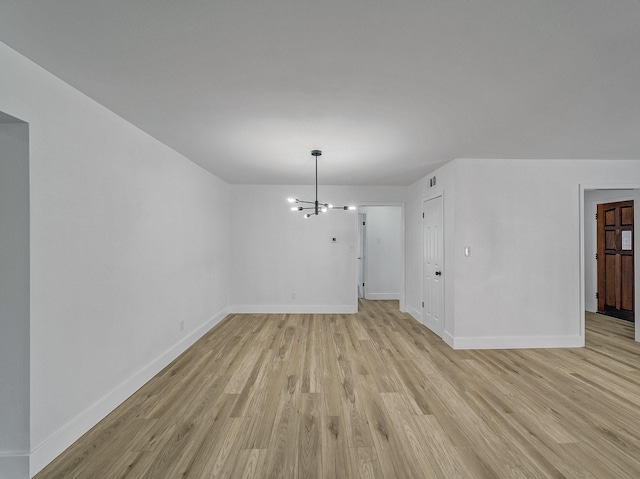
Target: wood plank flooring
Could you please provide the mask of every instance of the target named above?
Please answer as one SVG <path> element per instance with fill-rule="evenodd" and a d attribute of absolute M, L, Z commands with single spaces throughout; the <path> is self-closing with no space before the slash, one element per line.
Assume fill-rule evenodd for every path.
<path fill-rule="evenodd" d="M 397 301 L 361 301 L 358 315 L 230 315 L 37 475 L 37 479 L 70 478 L 548 478 L 640 478 L 640 344 L 633 342 L 633 324 L 588 313 L 586 349 L 455 351 L 410 317 L 398 311 Z"/>

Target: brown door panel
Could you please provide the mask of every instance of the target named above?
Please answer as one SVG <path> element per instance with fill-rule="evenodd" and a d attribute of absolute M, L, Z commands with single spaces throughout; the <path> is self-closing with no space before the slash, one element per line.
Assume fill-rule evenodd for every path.
<path fill-rule="evenodd" d="M 621 276 L 622 276 L 621 292 L 622 300 L 621 309 L 630 311 L 634 311 L 634 290 L 633 286 L 634 282 L 634 258 L 630 255 L 621 256 L 622 266 Z"/>
<path fill-rule="evenodd" d="M 606 287 L 604 296 L 605 298 L 605 305 L 611 307 L 615 307 L 616 303 L 616 255 L 605 255 L 605 266 L 606 270 L 605 277 L 605 281 Z"/>
<path fill-rule="evenodd" d="M 633 225 L 634 220 L 633 201 L 626 201 L 598 205 L 597 218 L 598 306 L 599 312 L 629 320 L 634 320 L 634 264 Z M 631 232 L 631 244 L 627 241 L 623 245 L 623 236 L 629 237 L 627 231 Z"/>

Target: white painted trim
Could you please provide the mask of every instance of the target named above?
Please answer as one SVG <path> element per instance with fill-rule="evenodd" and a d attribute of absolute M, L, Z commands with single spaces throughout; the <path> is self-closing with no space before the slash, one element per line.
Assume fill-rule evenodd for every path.
<path fill-rule="evenodd" d="M 229 314 L 229 310 L 225 308 L 159 356 L 131 376 L 114 389 L 55 432 L 41 443 L 32 449 L 29 460 L 31 477 L 36 474 L 87 431 L 105 417 L 171 362 L 186 350 Z"/>
<path fill-rule="evenodd" d="M 357 313 L 357 306 L 350 305 L 235 305 L 228 308 L 230 314 L 353 314 Z"/>
<path fill-rule="evenodd" d="M 400 298 L 400 293 L 369 293 L 366 298 L 366 299 L 373 300 L 399 300 Z"/>
<path fill-rule="evenodd" d="M 576 336 L 572 335 L 564 336 L 532 336 L 478 337 L 455 337 L 449 331 L 443 330 L 441 339 L 453 349 L 520 349 L 543 348 L 571 348 L 584 347 L 584 336 Z M 409 308 L 408 313 L 417 321 L 422 325 L 420 320 L 421 314 L 414 308 Z"/>
<path fill-rule="evenodd" d="M 421 314 L 419 311 L 412 307 L 409 307 L 407 311 L 406 312 L 412 316 L 418 323 L 422 325 L 421 318 Z"/>
<path fill-rule="evenodd" d="M 0 478 L 15 479 L 29 479 L 30 476 L 29 471 L 29 456 L 28 452 L 12 453 L 4 452 L 0 452 Z"/>
<path fill-rule="evenodd" d="M 447 331 L 443 331 L 442 339 L 443 339 L 446 344 L 455 349 L 454 347 L 455 341 L 455 339 L 453 335 Z"/>
<path fill-rule="evenodd" d="M 2 450 L 4 451 L 0 451 L 0 459 L 8 457 L 16 457 L 27 456 L 29 455 L 29 451 L 25 450 Z M 1 476 L 0 476 L 1 479 L 3 477 Z"/>
<path fill-rule="evenodd" d="M 579 335 L 555 336 L 514 336 L 492 337 L 455 337 L 446 332 L 447 338 L 444 340 L 455 349 L 514 349 L 547 348 L 575 348 L 584 347 L 584 337 Z"/>
<path fill-rule="evenodd" d="M 578 241 L 579 247 L 579 299 L 580 303 L 578 323 L 578 332 L 584 345 L 585 339 L 585 321 L 584 314 L 586 307 L 585 290 L 586 286 L 585 269 L 585 195 L 585 186 L 579 183 L 579 237 Z"/>

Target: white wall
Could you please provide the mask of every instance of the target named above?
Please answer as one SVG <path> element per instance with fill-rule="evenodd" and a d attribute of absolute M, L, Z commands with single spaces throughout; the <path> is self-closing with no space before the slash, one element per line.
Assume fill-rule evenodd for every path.
<path fill-rule="evenodd" d="M 453 245 L 455 240 L 456 223 L 455 219 L 457 168 L 457 163 L 453 160 L 412 185 L 408 189 L 408 198 L 405 216 L 406 246 L 405 260 L 406 270 L 406 309 L 417 321 L 423 321 L 422 317 L 424 309 L 422 308 L 423 294 L 423 201 L 442 195 L 444 212 L 443 216 L 444 258 L 442 272 L 443 276 L 445 300 L 444 305 L 443 339 L 451 345 L 455 332 L 455 298 L 454 294 L 455 260 Z M 435 185 L 431 186 L 429 180 L 435 176 L 437 181 Z"/>
<path fill-rule="evenodd" d="M 586 160 L 487 160 L 462 159 L 454 161 L 455 175 L 455 209 L 447 214 L 448 191 L 445 192 L 445 293 L 449 298 L 452 274 L 455 310 L 452 314 L 445 304 L 445 327 L 452 337 L 447 340 L 456 348 L 543 347 L 580 346 L 584 341 L 581 281 L 583 276 L 580 247 L 582 222 L 580 204 L 580 185 L 606 184 L 622 188 L 635 178 L 640 178 L 640 161 Z M 421 252 L 413 246 L 407 258 L 407 264 L 418 264 L 421 260 Z M 420 186 L 413 185 L 409 203 L 416 205 Z M 464 257 L 464 246 L 472 246 L 472 257 Z M 412 304 L 417 304 L 416 287 L 411 286 Z M 454 234 L 446 234 L 452 220 L 454 224 Z M 421 221 L 416 220 L 411 228 L 416 231 Z M 452 273 L 451 260 L 455 267 Z"/>
<path fill-rule="evenodd" d="M 28 125 L 21 123 L 2 123 L 11 120 L 0 116 L 0 478 L 15 478 L 28 477 L 29 439 L 29 200 Z"/>
<path fill-rule="evenodd" d="M 455 245 L 457 266 L 455 287 L 456 305 L 455 329 L 457 342 L 470 347 L 566 346 L 579 343 L 579 232 L 578 171 L 568 162 L 513 160 L 458 160 L 460 172 L 456 214 L 457 230 Z M 464 257 L 464 246 L 472 246 L 472 257 Z"/>
<path fill-rule="evenodd" d="M 366 277 L 365 282 L 366 299 L 379 300 L 400 299 L 404 259 L 403 254 L 403 212 L 401 206 L 366 206 L 358 208 L 358 213 L 366 213 L 366 267 L 365 271 Z"/>
<path fill-rule="evenodd" d="M 299 212 L 292 212 L 286 198 L 293 197 L 314 199 L 314 186 L 277 186 L 233 185 L 232 190 L 231 248 L 232 280 L 230 310 L 238 312 L 355 312 L 357 308 L 356 294 L 357 228 L 357 215 L 355 211 L 331 211 L 326 214 L 304 220 Z M 360 187 L 319 185 L 319 199 L 337 205 L 379 202 L 404 202 L 407 189 L 403 187 Z M 338 238 L 335 244 L 330 241 L 334 237 Z"/>
<path fill-rule="evenodd" d="M 229 289 L 229 186 L 0 43 L 0 110 L 30 123 L 31 224 L 31 354 L 30 405 L 31 475 L 40 469 L 225 315 Z"/>

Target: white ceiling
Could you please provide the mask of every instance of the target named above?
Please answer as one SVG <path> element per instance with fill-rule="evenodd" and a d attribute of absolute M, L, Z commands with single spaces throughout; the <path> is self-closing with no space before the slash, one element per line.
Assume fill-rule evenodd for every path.
<path fill-rule="evenodd" d="M 457 157 L 532 158 L 640 158 L 640 0 L 273 0 L 261 2 L 242 0 L 0 0 L 0 40 L 179 152 L 230 183 L 263 184 L 307 184 L 313 181 L 312 148 L 324 150 L 319 167 L 321 184 L 408 185 L 443 163 Z"/>

